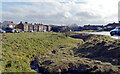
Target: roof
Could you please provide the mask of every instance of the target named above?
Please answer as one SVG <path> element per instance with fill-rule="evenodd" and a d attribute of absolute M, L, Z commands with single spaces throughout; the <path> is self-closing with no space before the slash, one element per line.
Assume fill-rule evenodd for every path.
<path fill-rule="evenodd" d="M 10 25 L 17 25 L 15 24 L 11 21 L 4 21 L 6 22 Z"/>
<path fill-rule="evenodd" d="M 20 22 L 18 25 L 20 24 L 27 25 L 32 25 L 32 24 Z"/>
<path fill-rule="evenodd" d="M 42 24 L 36 24 L 36 23 L 33 25 L 44 25 Z"/>
<path fill-rule="evenodd" d="M 30 25 L 27 23 L 28 24 L 24 23 L 21 23 L 24 25 Z"/>
<path fill-rule="evenodd" d="M 103 25 L 84 25 L 84 27 L 103 27 Z"/>
<path fill-rule="evenodd" d="M 115 27 L 120 26 L 120 23 L 111 23 L 107 25 L 104 27 L 109 26 Z"/>

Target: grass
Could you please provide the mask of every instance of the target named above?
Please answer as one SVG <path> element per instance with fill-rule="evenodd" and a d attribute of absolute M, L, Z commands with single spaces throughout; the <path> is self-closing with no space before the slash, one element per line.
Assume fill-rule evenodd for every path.
<path fill-rule="evenodd" d="M 110 62 L 114 64 L 120 64 L 119 60 L 120 58 L 119 59 L 120 53 L 119 55 L 120 49 L 120 45 L 119 47 L 120 43 L 120 40 L 114 39 L 108 36 L 99 35 L 89 34 L 84 34 L 80 33 L 76 35 L 71 36 L 73 37 L 80 38 L 78 39 L 83 39 L 84 41 L 84 43 L 78 46 L 80 47 L 74 51 L 76 55 L 85 57 L 94 58 L 92 59 L 96 58 L 95 59 L 97 58 L 97 60 L 100 59 L 98 60 Z M 113 61 L 111 60 L 116 59 L 116 61 Z"/>
<path fill-rule="evenodd" d="M 99 35 L 83 34 L 76 33 L 72 33 L 70 34 L 74 36 L 69 37 L 65 37 L 65 35 L 61 33 L 47 32 L 38 32 L 34 33 L 6 33 L 2 35 L 2 66 L 2 72 L 36 72 L 30 68 L 30 62 L 33 61 L 36 56 L 39 58 L 39 65 L 42 64 L 40 67 L 42 67 L 48 71 L 51 72 L 71 71 L 81 71 L 100 72 L 109 72 L 110 70 L 117 71 L 118 71 L 118 67 L 114 66 L 107 62 L 105 63 L 102 62 L 97 60 L 93 60 L 85 57 L 88 56 L 93 56 L 97 54 L 95 53 L 100 53 L 104 50 L 101 48 L 105 47 L 110 47 L 108 48 L 112 53 L 111 49 L 112 50 L 119 48 L 119 46 L 118 46 L 120 43 L 116 40 L 106 36 Z M 114 44 L 114 46 L 113 47 L 110 45 Z M 106 49 L 103 51 L 107 51 L 107 48 Z M 94 58 L 96 58 L 95 56 Z"/>
<path fill-rule="evenodd" d="M 105 63 L 104 61 L 104 63 L 100 61 L 94 60 L 92 60 L 88 58 L 82 57 L 82 58 L 77 56 L 76 58 L 74 55 L 70 55 L 70 53 L 68 53 L 69 51 L 69 49 L 60 50 L 62 49 L 58 50 L 55 51 L 58 51 L 54 54 L 51 54 L 53 53 L 49 51 L 48 53 L 43 56 L 39 56 L 39 66 L 42 67 L 43 70 L 41 71 L 50 72 L 69 72 L 67 73 L 72 72 L 78 73 L 77 72 L 79 73 L 80 72 L 94 73 L 95 71 L 95 73 L 104 72 L 102 73 L 106 72 L 110 72 L 110 70 L 115 71 L 115 72 L 119 70 L 118 69 L 116 66 L 114 66 L 107 62 Z M 62 54 L 64 53 L 62 52 L 67 52 L 67 53 Z"/>
<path fill-rule="evenodd" d="M 2 72 L 33 72 L 33 70 L 31 70 L 30 65 L 30 61 L 34 59 L 35 56 L 40 56 L 46 53 L 46 52 L 62 48 L 67 48 L 71 49 L 78 46 L 76 45 L 80 43 L 84 40 L 80 39 L 75 39 L 68 37 L 67 38 L 61 33 L 45 32 L 47 33 L 7 33 L 2 35 Z"/>

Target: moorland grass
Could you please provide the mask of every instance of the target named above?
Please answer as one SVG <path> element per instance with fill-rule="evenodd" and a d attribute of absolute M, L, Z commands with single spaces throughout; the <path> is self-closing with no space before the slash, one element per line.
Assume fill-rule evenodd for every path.
<path fill-rule="evenodd" d="M 30 66 L 30 61 L 33 60 L 35 56 L 40 56 L 47 52 L 51 50 L 51 51 L 54 50 L 62 48 L 67 48 L 71 49 L 78 46 L 76 45 L 79 44 L 84 41 L 81 39 L 77 40 L 79 39 L 74 39 L 69 37 L 65 37 L 65 35 L 61 33 L 47 32 L 42 33 L 44 32 L 39 33 L 41 32 L 37 32 L 35 33 L 6 33 L 2 35 L 2 62 L 1 60 L 2 64 L 2 72 L 31 72 L 35 71 L 31 69 Z"/>

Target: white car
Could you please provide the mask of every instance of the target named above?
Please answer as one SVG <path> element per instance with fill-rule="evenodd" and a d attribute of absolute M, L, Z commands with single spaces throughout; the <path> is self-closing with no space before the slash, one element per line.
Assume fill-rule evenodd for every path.
<path fill-rule="evenodd" d="M 32 32 L 33 32 L 33 30 L 29 31 Z"/>
<path fill-rule="evenodd" d="M 12 32 L 14 33 L 18 33 L 19 31 L 15 29 L 13 29 Z"/>
<path fill-rule="evenodd" d="M 6 33 L 6 31 L 3 31 L 5 30 L 0 29 L 0 33 Z"/>

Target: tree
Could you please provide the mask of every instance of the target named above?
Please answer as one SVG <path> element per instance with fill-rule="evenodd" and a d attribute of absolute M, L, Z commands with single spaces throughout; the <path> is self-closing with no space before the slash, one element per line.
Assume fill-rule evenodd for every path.
<path fill-rule="evenodd" d="M 58 26 L 53 26 L 51 30 L 54 32 L 59 32 L 59 30 Z"/>
<path fill-rule="evenodd" d="M 74 31 L 78 30 L 79 26 L 76 24 L 70 24 L 69 27 L 72 31 Z"/>
<path fill-rule="evenodd" d="M 68 37 L 70 36 L 70 28 L 67 26 L 65 26 L 65 28 L 63 32 L 67 38 Z"/>
<path fill-rule="evenodd" d="M 57 32 L 64 33 L 66 37 L 70 36 L 70 28 L 67 26 L 53 26 L 52 29 L 53 32 Z"/>

